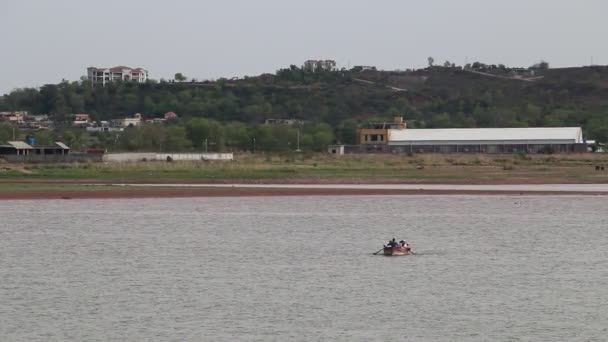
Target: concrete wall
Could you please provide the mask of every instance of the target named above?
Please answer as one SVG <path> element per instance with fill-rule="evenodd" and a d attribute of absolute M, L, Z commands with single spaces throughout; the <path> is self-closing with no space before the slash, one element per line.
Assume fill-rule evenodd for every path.
<path fill-rule="evenodd" d="M 156 157 L 156 153 L 107 153 L 103 155 L 103 161 L 114 162 L 129 162 L 147 160 L 154 160 Z"/>
<path fill-rule="evenodd" d="M 131 162 L 147 160 L 148 161 L 154 160 L 161 161 L 166 161 L 168 156 L 174 161 L 190 161 L 213 160 L 217 160 L 226 161 L 233 160 L 233 153 L 108 153 L 103 156 L 103 161 L 114 162 Z"/>
<path fill-rule="evenodd" d="M 226 161 L 233 160 L 233 153 L 163 153 L 156 154 L 156 160 L 167 160 L 167 157 L 171 157 L 172 160 L 177 161 L 186 161 L 209 160 L 215 160 Z"/>
<path fill-rule="evenodd" d="M 110 153 L 102 155 L 94 154 L 74 153 L 63 155 L 37 155 L 33 154 L 27 155 L 0 155 L 0 157 L 9 162 L 37 162 L 41 163 L 48 162 L 99 162 L 103 161 L 108 162 L 123 162 L 152 161 L 166 161 L 169 156 L 173 161 L 199 161 L 203 160 L 214 161 L 228 161 L 233 160 L 233 153 Z"/>

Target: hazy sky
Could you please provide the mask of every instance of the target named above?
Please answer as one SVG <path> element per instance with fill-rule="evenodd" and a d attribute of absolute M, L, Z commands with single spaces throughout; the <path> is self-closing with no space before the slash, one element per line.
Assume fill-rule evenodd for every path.
<path fill-rule="evenodd" d="M 311 59 L 335 59 L 339 66 L 374 65 L 382 69 L 401 69 L 424 66 L 429 55 L 441 63 L 447 59 L 459 64 L 478 60 L 489 63 L 526 66 L 545 58 L 553 67 L 572 66 L 594 64 L 608 64 L 607 22 L 608 1 L 604 0 L 352 0 L 215 0 L 0 0 L 0 27 L 2 46 L 0 53 L 0 94 L 17 87 L 30 87 L 67 80 L 78 80 L 88 66 L 140 66 L 148 69 L 152 78 L 172 78 L 176 72 L 201 79 L 261 74 Z"/>

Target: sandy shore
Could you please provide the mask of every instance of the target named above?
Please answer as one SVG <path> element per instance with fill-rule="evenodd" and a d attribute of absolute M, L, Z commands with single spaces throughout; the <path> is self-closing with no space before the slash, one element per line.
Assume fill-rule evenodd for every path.
<path fill-rule="evenodd" d="M 585 195 L 590 196 L 608 195 L 606 191 L 562 191 L 533 190 L 529 191 L 513 190 L 478 190 L 456 189 L 405 189 L 353 188 L 284 188 L 262 187 L 162 187 L 137 187 L 126 186 L 107 189 L 59 190 L 28 190 L 0 192 L 0 200 L 73 199 L 100 199 L 123 198 L 161 198 L 216 197 L 270 196 L 346 196 L 369 195 L 510 195 L 515 196 L 538 195 Z"/>

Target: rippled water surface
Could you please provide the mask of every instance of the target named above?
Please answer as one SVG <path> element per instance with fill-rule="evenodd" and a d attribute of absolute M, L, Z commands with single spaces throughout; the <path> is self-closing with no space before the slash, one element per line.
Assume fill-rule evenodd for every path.
<path fill-rule="evenodd" d="M 429 196 L 373 196 L 365 197 L 299 197 L 33 201 L 0 201 L 0 341 L 291 341 L 363 341 L 378 340 L 421 341 L 607 341 L 608 326 L 608 201 L 605 197 Z M 401 257 L 371 256 L 391 237 L 411 240 L 417 255 Z"/>

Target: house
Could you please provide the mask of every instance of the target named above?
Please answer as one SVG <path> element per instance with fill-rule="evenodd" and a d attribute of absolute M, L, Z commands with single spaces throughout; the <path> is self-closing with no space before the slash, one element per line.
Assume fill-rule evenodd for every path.
<path fill-rule="evenodd" d="M 164 119 L 167 120 L 171 120 L 178 119 L 178 115 L 176 113 L 172 112 L 168 112 L 164 114 Z"/>
<path fill-rule="evenodd" d="M 89 125 L 90 121 L 90 117 L 89 114 L 74 114 L 72 118 L 72 126 L 81 127 Z"/>
<path fill-rule="evenodd" d="M 143 121 L 142 119 L 142 115 L 138 113 L 131 118 L 113 119 L 111 122 L 113 127 L 128 127 L 137 126 L 141 125 Z"/>
<path fill-rule="evenodd" d="M 114 66 L 116 67 L 106 68 L 91 67 L 87 68 L 87 77 L 89 81 L 95 84 L 101 84 L 104 86 L 111 82 L 121 81 L 128 82 L 145 83 L 148 78 L 148 71 L 142 68 L 133 68 L 125 66 Z"/>
<path fill-rule="evenodd" d="M 11 112 L 0 112 L 0 122 L 19 123 L 25 122 L 28 115 L 28 111 L 13 111 Z"/>
<path fill-rule="evenodd" d="M 84 121 L 88 123 L 90 119 L 90 115 L 88 114 L 74 114 L 73 117 L 73 121 Z"/>

